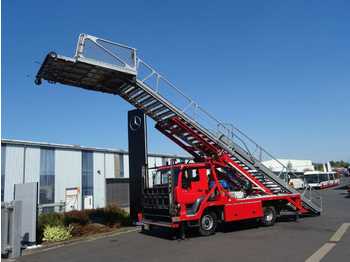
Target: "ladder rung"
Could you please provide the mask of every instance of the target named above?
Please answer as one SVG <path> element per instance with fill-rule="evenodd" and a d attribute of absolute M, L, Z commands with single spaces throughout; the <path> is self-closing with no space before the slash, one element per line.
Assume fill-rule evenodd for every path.
<path fill-rule="evenodd" d="M 143 90 L 141 89 L 135 88 L 137 89 L 135 89 L 128 93 L 128 96 L 131 98 L 129 99 L 133 99 L 134 96 L 140 93 L 143 93 Z"/>
<path fill-rule="evenodd" d="M 160 105 L 161 105 L 161 102 L 160 102 L 156 100 L 155 101 L 147 105 L 144 109 L 149 112 L 150 110 L 155 108 Z"/>
<path fill-rule="evenodd" d="M 139 104 L 142 100 L 143 99 L 149 97 L 149 94 L 145 92 L 141 93 L 133 97 L 132 96 L 132 100 L 138 102 Z"/>
<path fill-rule="evenodd" d="M 167 111 L 157 116 L 157 118 L 162 119 L 163 120 L 167 118 L 171 115 L 175 115 L 172 111 L 168 110 L 170 111 Z"/>
<path fill-rule="evenodd" d="M 135 86 L 129 85 L 129 86 L 121 91 L 121 93 L 125 94 L 123 95 L 128 95 L 128 93 L 137 88 Z"/>
<path fill-rule="evenodd" d="M 152 114 L 157 114 L 165 110 L 167 110 L 167 109 L 162 103 L 161 106 L 157 107 L 158 108 L 154 108 L 149 112 Z"/>
<path fill-rule="evenodd" d="M 127 89 L 130 88 L 131 85 L 129 84 L 125 83 L 120 87 L 119 91 L 122 93 Z"/>
<path fill-rule="evenodd" d="M 173 124 L 170 128 L 169 126 L 169 130 L 173 130 L 178 128 L 179 127 L 176 123 L 174 126 Z"/>
<path fill-rule="evenodd" d="M 139 102 L 141 104 L 144 106 L 145 106 L 150 102 L 154 100 L 155 100 L 154 97 L 151 96 Z"/>
<path fill-rule="evenodd" d="M 190 142 L 193 146 L 197 146 L 202 145 L 199 141 L 195 140 L 195 141 Z"/>

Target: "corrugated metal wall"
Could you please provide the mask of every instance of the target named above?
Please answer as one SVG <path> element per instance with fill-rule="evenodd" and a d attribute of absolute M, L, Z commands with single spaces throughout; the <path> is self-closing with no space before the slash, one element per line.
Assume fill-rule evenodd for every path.
<path fill-rule="evenodd" d="M 82 178 L 82 156 L 81 151 L 75 151 L 63 149 L 55 149 L 55 202 L 65 201 L 65 192 L 66 188 L 79 187 L 81 190 Z M 82 205 L 81 196 L 78 199 L 78 208 L 80 209 Z"/>
<path fill-rule="evenodd" d="M 107 178 L 111 178 L 115 177 L 115 170 L 114 165 L 115 163 L 114 158 L 114 154 L 112 153 L 105 153 L 106 168 L 106 172 L 105 177 Z"/>
<path fill-rule="evenodd" d="M 23 183 L 23 176 L 24 172 L 23 168 L 24 156 L 24 148 L 20 146 L 8 145 L 6 147 L 5 181 L 4 202 L 11 201 L 14 199 L 14 184 Z"/>
<path fill-rule="evenodd" d="M 30 147 L 26 147 L 25 160 L 25 183 L 34 182 L 38 182 L 40 179 L 40 148 Z"/>

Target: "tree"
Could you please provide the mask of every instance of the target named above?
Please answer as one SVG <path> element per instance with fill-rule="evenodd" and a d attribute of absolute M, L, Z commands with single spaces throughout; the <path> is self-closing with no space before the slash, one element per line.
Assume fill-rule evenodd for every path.
<path fill-rule="evenodd" d="M 330 162 L 331 166 L 337 168 L 348 168 L 350 167 L 350 163 L 342 160 L 338 161 L 333 160 L 331 161 Z"/>

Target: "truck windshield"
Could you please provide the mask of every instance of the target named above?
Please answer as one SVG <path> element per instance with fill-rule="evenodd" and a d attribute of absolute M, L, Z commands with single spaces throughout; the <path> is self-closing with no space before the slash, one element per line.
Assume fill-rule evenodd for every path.
<path fill-rule="evenodd" d="M 169 176 L 171 176 L 173 180 L 173 184 L 176 185 L 177 183 L 177 179 L 179 171 L 179 169 L 167 169 L 165 170 L 157 170 L 153 172 L 152 177 L 153 182 L 153 186 L 159 185 L 163 185 L 168 184 L 169 180 Z"/>
<path fill-rule="evenodd" d="M 305 175 L 305 179 L 307 183 L 319 183 L 319 175 L 317 174 L 313 174 L 315 175 Z"/>

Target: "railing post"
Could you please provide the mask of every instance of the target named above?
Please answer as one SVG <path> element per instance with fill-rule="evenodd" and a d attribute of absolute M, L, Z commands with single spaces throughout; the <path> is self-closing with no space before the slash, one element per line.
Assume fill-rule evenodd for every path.
<path fill-rule="evenodd" d="M 76 59 L 80 57 L 83 57 L 83 53 L 85 41 L 86 36 L 83 33 L 79 35 L 78 41 L 76 49 L 75 58 Z"/>

